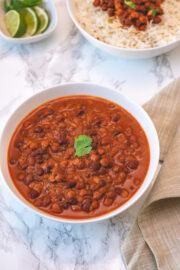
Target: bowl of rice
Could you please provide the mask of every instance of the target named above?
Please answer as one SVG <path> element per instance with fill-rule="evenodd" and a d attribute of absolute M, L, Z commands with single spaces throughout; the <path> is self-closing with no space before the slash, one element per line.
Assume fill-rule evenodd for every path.
<path fill-rule="evenodd" d="M 149 22 L 146 29 L 144 31 L 140 31 L 132 25 L 129 27 L 123 27 L 119 19 L 114 16 L 113 19 L 109 19 L 108 13 L 103 11 L 102 8 L 93 6 L 94 0 L 67 0 L 67 6 L 70 17 L 76 26 L 85 38 L 95 46 L 111 54 L 122 57 L 129 58 L 150 58 L 168 52 L 180 44 L 180 0 L 166 0 L 162 1 L 163 14 L 161 17 L 161 23 L 155 24 Z M 130 0 L 129 3 L 133 3 Z"/>

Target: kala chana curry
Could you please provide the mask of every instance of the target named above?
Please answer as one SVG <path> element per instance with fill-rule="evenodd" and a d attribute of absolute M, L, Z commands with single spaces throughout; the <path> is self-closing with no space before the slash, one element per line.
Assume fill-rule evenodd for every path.
<path fill-rule="evenodd" d="M 117 104 L 101 98 L 90 96 L 69 96 L 49 101 L 34 110 L 23 119 L 18 126 L 15 131 L 10 142 L 8 154 L 8 162 L 9 172 L 14 184 L 22 196 L 29 202 L 36 207 L 50 214 L 64 218 L 90 218 L 105 214 L 119 207 L 126 202 L 135 194 L 142 184 L 148 171 L 150 159 L 150 154 L 149 145 L 143 129 L 134 117 L 124 109 Z"/>

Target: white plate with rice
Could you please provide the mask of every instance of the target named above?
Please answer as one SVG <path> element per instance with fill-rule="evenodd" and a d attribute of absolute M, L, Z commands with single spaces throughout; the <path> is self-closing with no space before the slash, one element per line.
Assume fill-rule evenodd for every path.
<path fill-rule="evenodd" d="M 126 29 L 121 27 L 121 25 L 118 19 L 113 20 L 113 23 L 108 23 L 108 14 L 93 6 L 93 0 L 67 0 L 67 5 L 68 11 L 73 22 L 86 39 L 99 48 L 114 55 L 129 58 L 150 58 L 168 52 L 180 44 L 180 0 L 165 0 L 162 5 L 164 12 L 161 23 L 157 24 L 149 24 L 146 31 L 138 31 L 132 26 Z"/>

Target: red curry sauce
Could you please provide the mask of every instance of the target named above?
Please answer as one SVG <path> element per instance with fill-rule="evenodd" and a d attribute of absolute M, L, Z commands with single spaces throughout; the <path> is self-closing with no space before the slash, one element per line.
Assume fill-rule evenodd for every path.
<path fill-rule="evenodd" d="M 71 96 L 53 100 L 46 103 L 37 108 L 24 118 L 16 129 L 13 135 L 9 146 L 8 159 L 9 171 L 14 184 L 25 199 L 38 208 L 53 215 L 68 218 L 88 218 L 102 215 L 117 208 L 126 202 L 135 194 L 142 184 L 149 168 L 150 156 L 149 145 L 145 134 L 141 126 L 133 116 L 120 106 L 107 100 L 90 96 Z M 78 136 L 83 134 L 92 138 L 92 149 L 89 154 L 79 157 L 75 156 L 74 142 Z"/>

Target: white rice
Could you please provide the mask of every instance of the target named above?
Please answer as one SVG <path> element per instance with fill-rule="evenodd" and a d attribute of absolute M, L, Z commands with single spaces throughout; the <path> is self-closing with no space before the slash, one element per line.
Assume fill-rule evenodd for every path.
<path fill-rule="evenodd" d="M 138 31 L 132 26 L 128 28 L 123 28 L 119 20 L 114 18 L 113 23 L 108 23 L 108 16 L 107 12 L 102 11 L 100 7 L 93 7 L 93 0 L 75 0 L 76 14 L 77 19 L 85 31 L 86 31 L 95 38 L 111 45 L 117 46 L 117 47 L 142 49 L 162 46 L 174 41 L 180 38 L 180 0 L 165 0 L 162 6 L 165 15 L 161 16 L 162 22 L 158 24 L 149 24 L 146 31 Z"/>

